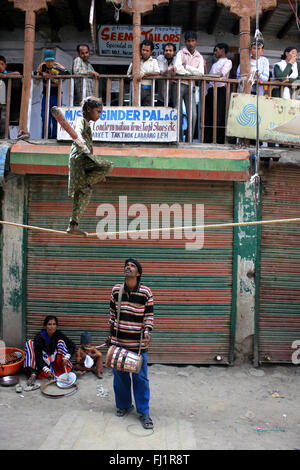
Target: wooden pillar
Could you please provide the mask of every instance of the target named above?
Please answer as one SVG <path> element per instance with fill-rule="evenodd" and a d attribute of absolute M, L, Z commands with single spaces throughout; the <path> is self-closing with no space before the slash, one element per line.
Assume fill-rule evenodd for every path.
<path fill-rule="evenodd" d="M 37 12 L 47 9 L 47 3 L 51 0 L 8 0 L 14 4 L 14 7 L 25 12 L 24 43 L 24 65 L 23 72 L 22 93 L 19 126 L 19 135 L 28 134 L 28 116 L 31 88 L 31 76 L 33 71 L 34 57 L 35 34 L 36 16 Z"/>
<path fill-rule="evenodd" d="M 34 61 L 35 28 L 36 20 L 36 13 L 33 11 L 26 11 L 25 20 L 24 45 L 24 64 L 23 73 L 22 94 L 20 115 L 19 126 L 19 134 L 24 133 L 28 133 L 28 117 L 29 105 L 31 90 L 31 77 L 33 69 Z"/>
<path fill-rule="evenodd" d="M 229 8 L 231 13 L 239 18 L 240 34 L 240 70 L 241 76 L 246 77 L 250 71 L 250 20 L 256 18 L 257 2 L 256 0 L 217 0 L 217 5 L 222 5 Z M 276 8 L 277 4 L 277 0 L 260 0 L 258 5 L 259 7 L 259 16 L 261 16 L 263 11 L 270 11 Z M 250 93 L 251 89 L 251 84 L 245 81 L 244 89 L 244 93 Z"/>
<path fill-rule="evenodd" d="M 241 17 L 239 22 L 240 24 L 240 73 L 241 77 L 247 77 L 250 72 L 250 16 Z M 244 88 L 244 93 L 251 93 L 251 84 L 247 81 L 245 81 Z"/>
<path fill-rule="evenodd" d="M 122 10 L 128 13 L 133 13 L 133 59 L 132 63 L 133 65 L 132 69 L 133 77 L 133 106 L 139 106 L 139 82 L 136 80 L 140 72 L 140 59 L 141 27 L 141 17 L 142 13 L 146 13 L 152 10 L 154 5 L 166 4 L 169 3 L 169 0 L 131 0 L 131 2 L 127 1 L 126 0 L 122 7 Z M 115 3 L 121 4 L 121 0 L 115 0 Z"/>
<path fill-rule="evenodd" d="M 133 13 L 133 66 L 132 70 L 133 74 L 133 106 L 139 106 L 139 83 L 137 79 L 140 72 L 140 64 L 141 60 L 140 53 L 141 31 L 141 15 L 136 9 Z M 135 0 L 136 4 L 138 0 Z"/>

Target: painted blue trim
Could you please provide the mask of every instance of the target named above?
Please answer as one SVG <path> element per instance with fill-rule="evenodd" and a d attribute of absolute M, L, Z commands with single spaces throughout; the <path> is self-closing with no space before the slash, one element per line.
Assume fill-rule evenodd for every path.
<path fill-rule="evenodd" d="M 1 146 L 0 144 L 0 186 L 3 186 L 4 182 L 4 174 L 5 170 L 6 160 L 10 147 L 5 145 Z"/>

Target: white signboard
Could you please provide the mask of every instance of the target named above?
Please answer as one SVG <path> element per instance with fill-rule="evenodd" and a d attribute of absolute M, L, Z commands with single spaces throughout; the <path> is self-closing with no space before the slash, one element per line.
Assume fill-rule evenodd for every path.
<path fill-rule="evenodd" d="M 104 107 L 99 120 L 95 122 L 90 122 L 93 137 L 93 141 L 122 142 L 135 142 L 139 141 L 146 142 L 177 142 L 177 124 L 178 120 L 177 109 L 164 107 L 129 107 Z M 68 123 L 75 129 L 76 119 L 82 116 L 81 107 L 62 107 L 61 109 Z M 58 124 L 57 140 L 71 140 L 69 134 Z"/>
<path fill-rule="evenodd" d="M 133 43 L 133 27 L 128 25 L 102 25 L 98 32 L 99 55 L 104 56 L 121 56 L 132 57 Z M 177 53 L 180 45 L 181 27 L 147 26 L 141 26 L 141 43 L 144 39 L 151 40 L 154 44 L 154 50 L 152 55 L 155 57 L 163 53 L 163 45 L 166 43 L 173 43 L 176 47 Z"/>

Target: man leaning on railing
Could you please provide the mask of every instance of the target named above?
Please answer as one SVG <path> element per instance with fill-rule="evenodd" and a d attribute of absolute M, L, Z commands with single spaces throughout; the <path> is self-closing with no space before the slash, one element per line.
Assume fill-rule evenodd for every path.
<path fill-rule="evenodd" d="M 72 71 L 74 75 L 81 75 L 85 76 L 92 75 L 93 78 L 85 78 L 85 88 L 83 85 L 83 79 L 75 79 L 74 88 L 74 105 L 78 107 L 81 103 L 82 99 L 88 96 L 95 96 L 95 79 L 98 79 L 100 75 L 96 72 L 92 66 L 89 61 L 90 53 L 89 46 L 86 44 L 79 44 L 77 48 L 78 57 L 75 58 L 73 62 L 73 71 Z"/>
<path fill-rule="evenodd" d="M 186 76 L 202 76 L 204 73 L 204 60 L 202 55 L 196 50 L 197 42 L 197 33 L 193 31 L 186 32 L 184 37 L 186 46 L 177 53 L 175 62 L 176 74 Z M 180 102 L 180 110 L 182 107 L 182 99 L 184 102 L 189 121 L 190 108 L 189 91 L 189 81 L 181 81 Z M 196 103 L 194 93 L 194 88 L 193 86 L 192 103 L 192 136 L 194 133 L 197 116 Z M 182 113 L 181 111 L 180 128 L 180 140 L 183 140 L 182 121 Z M 177 98 L 172 101 L 177 103 Z"/>
<path fill-rule="evenodd" d="M 165 77 L 169 78 L 176 73 L 175 63 L 176 53 L 176 46 L 172 43 L 166 43 L 163 47 L 163 54 L 159 55 L 157 58 L 158 65 L 160 70 L 160 74 Z M 166 101 L 169 107 L 173 107 L 173 94 L 172 90 L 175 84 L 173 83 L 170 84 L 168 89 L 166 89 L 166 84 L 164 80 L 158 80 L 158 98 L 157 102 L 158 106 L 164 106 Z M 168 95 L 166 98 L 166 94 Z"/>
<path fill-rule="evenodd" d="M 38 67 L 35 74 L 42 76 L 44 80 L 43 91 L 43 95 L 41 112 L 42 122 L 42 138 L 44 138 L 45 125 L 46 107 L 47 82 L 50 78 L 50 88 L 49 111 L 53 106 L 57 106 L 58 102 L 58 88 L 59 80 L 54 78 L 55 76 L 60 75 L 64 75 L 69 74 L 68 70 L 62 65 L 55 61 L 55 51 L 50 49 L 46 49 L 44 53 L 44 60 Z M 57 133 L 57 122 L 55 118 L 49 112 L 47 136 L 50 139 L 56 139 Z"/>
<path fill-rule="evenodd" d="M 6 110 L 6 86 L 4 81 L 0 79 L 0 138 L 3 138 L 5 133 Z M 7 63 L 5 57 L 1 55 L 0 58 L 0 74 L 20 75 L 21 74 L 17 71 L 11 72 L 13 71 L 7 71 L 6 66 L 7 68 Z"/>
<path fill-rule="evenodd" d="M 151 93 L 152 85 L 152 78 L 160 74 L 160 70 L 157 61 L 158 60 L 151 56 L 154 49 L 154 43 L 150 40 L 144 40 L 140 46 L 141 57 L 140 68 L 140 73 L 137 79 L 141 84 L 141 106 L 151 106 L 152 102 L 152 91 Z M 133 64 L 131 63 L 128 69 L 127 74 L 128 76 L 132 74 Z"/>

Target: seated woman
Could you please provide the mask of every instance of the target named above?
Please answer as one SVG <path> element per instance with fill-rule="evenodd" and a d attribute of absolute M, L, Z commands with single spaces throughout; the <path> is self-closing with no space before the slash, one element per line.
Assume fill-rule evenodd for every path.
<path fill-rule="evenodd" d="M 72 367 L 70 359 L 75 350 L 75 344 L 59 330 L 57 329 L 58 323 L 57 317 L 51 315 L 46 317 L 43 324 L 44 328 L 37 334 L 33 340 L 27 340 L 25 347 L 26 355 L 24 369 L 29 377 L 26 385 L 33 385 L 37 378 L 42 379 L 46 378 L 51 379 L 59 376 L 65 372 L 71 371 Z"/>
<path fill-rule="evenodd" d="M 294 47 L 287 47 L 284 51 L 281 57 L 281 61 L 275 64 L 272 71 L 272 81 L 279 81 L 283 83 L 292 83 L 300 78 L 300 66 L 297 62 L 297 56 L 298 50 Z M 284 87 L 283 89 L 282 98 L 287 99 L 291 98 L 291 87 Z M 272 92 L 272 97 L 281 97 L 281 87 L 274 86 Z"/>

